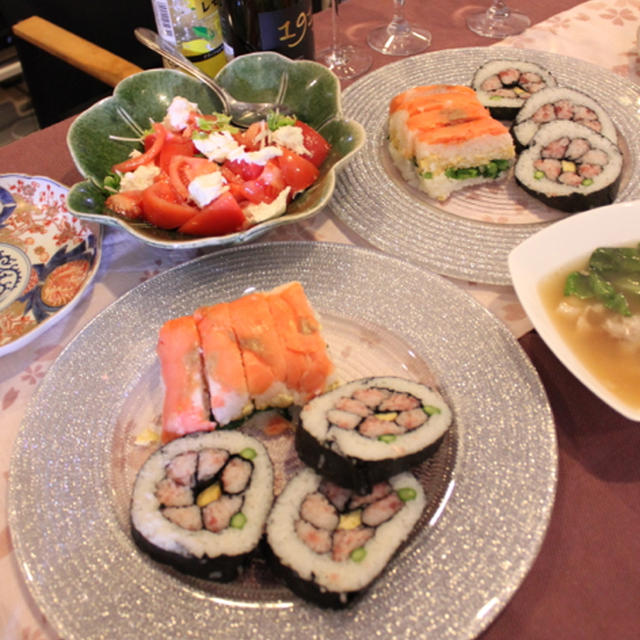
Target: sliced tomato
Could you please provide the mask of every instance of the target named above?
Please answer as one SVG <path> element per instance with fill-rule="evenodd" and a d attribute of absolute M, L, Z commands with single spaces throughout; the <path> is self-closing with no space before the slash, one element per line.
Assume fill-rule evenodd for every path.
<path fill-rule="evenodd" d="M 317 167 L 320 167 L 326 158 L 330 150 L 330 145 L 324 137 L 309 125 L 299 120 L 294 125 L 301 128 L 303 133 L 303 143 L 305 148 L 309 151 L 311 155 L 305 157 Z"/>
<path fill-rule="evenodd" d="M 157 164 L 164 172 L 169 173 L 169 164 L 172 157 L 178 155 L 191 157 L 195 155 L 196 151 L 195 147 L 191 139 L 169 133 L 156 159 Z"/>
<path fill-rule="evenodd" d="M 269 197 L 266 192 L 264 184 L 257 179 L 255 180 L 245 181 L 240 187 L 240 194 L 242 199 L 245 199 L 254 204 L 257 204 L 269 201 Z"/>
<path fill-rule="evenodd" d="M 166 128 L 160 123 L 153 123 L 154 134 L 154 138 L 148 149 L 145 144 L 145 151 L 139 155 L 131 157 L 124 161 L 116 164 L 112 166 L 112 171 L 119 171 L 123 173 L 135 170 L 139 166 L 146 164 L 154 160 L 159 153 L 166 139 Z"/>
<path fill-rule="evenodd" d="M 257 179 L 263 170 L 263 166 L 259 164 L 248 162 L 244 160 L 227 160 L 223 165 L 231 171 L 242 178 L 242 180 L 252 180 Z"/>
<path fill-rule="evenodd" d="M 218 171 L 219 167 L 214 163 L 202 157 L 194 157 L 175 155 L 170 160 L 168 173 L 170 182 L 173 187 L 180 196 L 185 200 L 190 200 L 190 195 L 188 189 L 189 184 L 198 176 Z"/>
<path fill-rule="evenodd" d="M 254 151 L 260 148 L 260 141 L 262 137 L 263 130 L 263 126 L 261 122 L 255 122 L 249 126 L 246 130 L 239 132 L 233 136 L 240 145 L 244 145 L 247 151 Z"/>
<path fill-rule="evenodd" d="M 223 165 L 221 169 L 222 174 L 227 184 L 232 195 L 239 201 L 246 199 L 243 193 L 244 180 L 237 174 L 232 171 L 227 167 Z"/>
<path fill-rule="evenodd" d="M 277 160 L 279 166 L 281 170 L 284 181 L 292 190 L 295 193 L 305 190 L 315 182 L 319 174 L 319 170 L 313 163 L 296 153 L 290 150 L 285 148 L 282 155 Z"/>
<path fill-rule="evenodd" d="M 252 203 L 256 204 L 264 202 L 271 203 L 286 186 L 286 184 L 279 166 L 273 161 L 268 161 L 257 179 L 245 181 L 242 187 L 242 193 L 246 199 Z"/>
<path fill-rule="evenodd" d="M 276 198 L 279 194 L 286 186 L 281 170 L 274 160 L 268 161 L 258 179 L 264 186 L 269 202 Z"/>
<path fill-rule="evenodd" d="M 163 229 L 174 229 L 181 226 L 198 213 L 198 209 L 187 204 L 184 201 L 170 184 L 160 180 L 143 191 L 142 198 L 142 206 L 145 220 Z"/>
<path fill-rule="evenodd" d="M 193 217 L 179 227 L 178 231 L 185 234 L 201 236 L 216 236 L 228 234 L 241 229 L 245 222 L 245 216 L 240 206 L 230 191 L 226 191 L 210 204 L 203 208 Z"/>
<path fill-rule="evenodd" d="M 112 194 L 105 200 L 105 206 L 111 210 L 129 219 L 134 220 L 139 219 L 143 216 L 142 201 L 142 190 L 130 190 Z"/>

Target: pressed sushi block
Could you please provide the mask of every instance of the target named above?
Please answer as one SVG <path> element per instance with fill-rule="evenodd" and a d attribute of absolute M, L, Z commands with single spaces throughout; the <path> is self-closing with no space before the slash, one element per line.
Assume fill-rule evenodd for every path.
<path fill-rule="evenodd" d="M 416 382 L 395 377 L 374 377 L 352 381 L 315 398 L 305 405 L 300 414 L 300 422 L 296 430 L 296 449 L 301 460 L 331 481 L 359 492 L 367 492 L 378 482 L 421 463 L 435 452 L 452 421 L 452 412 L 442 396 L 431 388 Z"/>
<path fill-rule="evenodd" d="M 264 446 L 256 439 L 236 431 L 217 431 L 190 434 L 174 440 L 151 455 L 140 470 L 135 481 L 131 505 L 132 536 L 137 545 L 155 559 L 186 573 L 211 580 L 228 581 L 238 576 L 256 548 L 263 534 L 264 524 L 273 500 L 273 472 L 271 462 Z"/>
<path fill-rule="evenodd" d="M 199 308 L 190 316 L 168 321 L 161 329 L 158 348 L 165 391 L 163 414 L 163 443 L 192 431 L 212 429 L 247 417 L 255 410 L 288 407 L 293 404 L 301 405 L 333 385 L 335 370 L 322 335 L 319 321 L 300 282 L 289 282 L 266 292 L 253 292 L 231 301 Z"/>
<path fill-rule="evenodd" d="M 471 88 L 457 85 L 429 85 L 410 89 L 394 97 L 390 102 L 388 123 L 389 137 L 389 151 L 392 159 L 405 179 L 414 186 L 422 190 L 435 199 L 444 200 L 458 189 L 493 181 L 506 176 L 514 161 L 515 152 L 512 140 L 506 127 L 492 117 Z"/>
<path fill-rule="evenodd" d="M 336 608 L 343 607 L 368 588 L 384 569 L 401 544 L 407 540 L 424 509 L 426 502 L 422 487 L 411 473 L 403 473 L 377 484 L 364 496 L 325 480 L 311 469 L 305 469 L 290 481 L 276 500 L 267 522 L 267 542 L 276 569 L 295 593 L 319 605 Z"/>

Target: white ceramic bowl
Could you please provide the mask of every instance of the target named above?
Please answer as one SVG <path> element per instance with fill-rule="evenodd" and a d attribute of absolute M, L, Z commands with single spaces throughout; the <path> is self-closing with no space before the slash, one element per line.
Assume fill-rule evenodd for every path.
<path fill-rule="evenodd" d="M 554 325 L 545 308 L 538 289 L 542 280 L 582 258 L 586 260 L 593 250 L 602 246 L 620 246 L 640 242 L 640 200 L 610 205 L 572 216 L 555 223 L 525 240 L 510 253 L 508 262 L 512 281 L 521 304 L 538 333 L 557 357 L 579 380 L 608 405 L 631 420 L 640 421 L 640 409 L 630 406 L 612 394 L 582 363 L 566 343 Z"/>

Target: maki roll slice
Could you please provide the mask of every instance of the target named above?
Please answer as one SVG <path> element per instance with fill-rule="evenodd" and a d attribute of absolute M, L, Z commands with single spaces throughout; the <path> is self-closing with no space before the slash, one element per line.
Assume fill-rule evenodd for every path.
<path fill-rule="evenodd" d="M 401 544 L 407 540 L 424 509 L 426 502 L 422 488 L 412 473 L 402 473 L 375 485 L 367 495 L 361 495 L 334 484 L 307 468 L 292 479 L 278 497 L 267 521 L 267 543 L 275 569 L 295 594 L 322 606 L 336 608 L 344 607 L 369 587 L 380 574 Z"/>
<path fill-rule="evenodd" d="M 375 484 L 422 462 L 436 451 L 452 420 L 452 412 L 440 394 L 431 388 L 416 382 L 390 376 L 367 378 L 353 381 L 313 399 L 302 408 L 295 438 L 296 449 L 301 460 L 321 474 L 337 484 L 365 494 Z"/>
<path fill-rule="evenodd" d="M 228 581 L 238 577 L 263 535 L 264 524 L 273 500 L 273 472 L 271 462 L 265 449 L 259 441 L 239 432 L 216 431 L 190 434 L 174 440 L 151 455 L 138 473 L 134 486 L 131 507 L 131 522 L 133 539 L 140 548 L 158 561 L 168 564 L 181 571 L 205 579 Z"/>
<path fill-rule="evenodd" d="M 541 125 L 558 120 L 577 122 L 603 135 L 617 145 L 617 133 L 614 123 L 601 105 L 590 97 L 574 89 L 548 87 L 532 95 L 525 103 L 518 113 L 511 129 L 517 152 L 521 152 L 530 143 Z"/>
<path fill-rule="evenodd" d="M 590 128 L 576 122 L 559 120 L 542 125 L 535 135 L 531 145 L 520 154 L 515 166 L 515 178 L 518 185 L 531 195 L 547 205 L 568 213 L 574 213 L 609 204 L 613 202 L 617 193 L 623 165 L 622 155 L 618 147 L 606 137 Z"/>
<path fill-rule="evenodd" d="M 500 120 L 513 120 L 522 106 L 529 97 L 548 86 L 556 86 L 557 82 L 550 72 L 536 63 L 518 60 L 494 60 L 486 63 L 479 68 L 474 75 L 471 86 L 476 92 L 480 102 L 490 110 L 492 116 Z"/>

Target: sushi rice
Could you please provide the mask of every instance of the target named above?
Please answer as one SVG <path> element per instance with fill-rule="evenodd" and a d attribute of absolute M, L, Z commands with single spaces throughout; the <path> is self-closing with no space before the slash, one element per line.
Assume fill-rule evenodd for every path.
<path fill-rule="evenodd" d="M 555 87 L 547 87 L 534 94 L 526 101 L 516 117 L 511 131 L 518 151 L 529 145 L 541 125 L 554 120 L 573 121 L 585 125 L 617 144 L 617 133 L 614 123 L 601 105 L 590 97 L 575 89 Z"/>
<path fill-rule="evenodd" d="M 195 433 L 174 440 L 151 455 L 138 473 L 133 490 L 131 506 L 131 522 L 134 539 L 140 547 L 158 560 L 177 566 L 181 570 L 211 579 L 227 580 L 236 577 L 239 567 L 255 549 L 261 538 L 265 521 L 273 501 L 273 472 L 271 462 L 264 446 L 256 439 L 237 431 L 214 431 Z M 240 492 L 232 492 L 241 498 L 241 526 L 228 526 L 217 532 L 208 530 L 203 512 L 206 506 L 200 508 L 202 524 L 198 530 L 190 530 L 171 520 L 163 514 L 166 507 L 159 497 L 161 483 L 167 479 L 169 465 L 182 455 L 192 453 L 200 454 L 208 450 L 222 450 L 230 455 L 228 460 L 236 459 L 247 460 L 252 467 L 247 486 Z M 177 488 L 192 492 L 192 499 L 184 507 L 193 509 L 198 505 L 199 497 L 218 480 L 223 471 L 219 471 L 215 476 L 202 483 L 194 481 L 191 485 Z"/>
<path fill-rule="evenodd" d="M 288 580 L 290 587 L 326 606 L 342 607 L 369 586 L 383 570 L 400 545 L 407 539 L 426 506 L 426 500 L 421 485 L 411 473 L 398 474 L 389 480 L 392 491 L 401 496 L 410 496 L 403 499 L 401 508 L 391 517 L 377 526 L 368 540 L 345 558 L 337 561 L 331 553 L 319 553 L 310 548 L 296 531 L 296 523 L 300 521 L 303 502 L 307 497 L 320 489 L 324 479 L 310 469 L 305 469 L 289 482 L 276 501 L 267 522 L 267 541 L 271 550 Z"/>
<path fill-rule="evenodd" d="M 517 183 L 530 194 L 550 206 L 569 213 L 573 213 L 609 204 L 614 201 L 621 176 L 623 161 L 622 154 L 617 146 L 604 136 L 581 124 L 571 121 L 558 120 L 542 125 L 537 131 L 530 146 L 519 155 L 514 172 Z M 571 152 L 579 144 L 580 151 Z"/>

